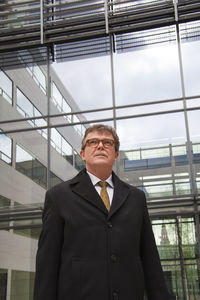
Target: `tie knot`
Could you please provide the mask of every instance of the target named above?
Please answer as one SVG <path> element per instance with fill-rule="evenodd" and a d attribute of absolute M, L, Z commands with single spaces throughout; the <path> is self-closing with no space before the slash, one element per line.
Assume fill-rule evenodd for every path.
<path fill-rule="evenodd" d="M 105 188 L 107 186 L 107 182 L 105 181 L 99 181 L 98 185 L 99 184 L 102 188 Z"/>

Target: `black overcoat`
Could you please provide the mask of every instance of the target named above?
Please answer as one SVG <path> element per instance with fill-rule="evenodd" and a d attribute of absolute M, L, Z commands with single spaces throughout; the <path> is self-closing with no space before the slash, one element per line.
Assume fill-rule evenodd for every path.
<path fill-rule="evenodd" d="M 108 213 L 102 201 L 85 170 L 83 170 L 74 178 L 66 182 L 62 183 L 47 191 L 43 215 L 43 226 L 39 241 L 36 263 L 36 273 L 34 295 L 34 300 L 143 300 L 145 288 L 149 300 L 169 300 L 164 281 L 158 254 L 146 205 L 145 196 L 143 192 L 123 182 L 113 172 L 114 194 L 110 212 Z"/>

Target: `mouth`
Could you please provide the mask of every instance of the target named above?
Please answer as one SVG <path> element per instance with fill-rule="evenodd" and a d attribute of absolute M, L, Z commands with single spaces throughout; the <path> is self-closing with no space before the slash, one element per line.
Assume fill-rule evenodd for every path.
<path fill-rule="evenodd" d="M 107 157 L 107 155 L 103 153 L 99 153 L 94 156 L 96 157 L 103 157 L 101 156 L 106 157 Z"/>

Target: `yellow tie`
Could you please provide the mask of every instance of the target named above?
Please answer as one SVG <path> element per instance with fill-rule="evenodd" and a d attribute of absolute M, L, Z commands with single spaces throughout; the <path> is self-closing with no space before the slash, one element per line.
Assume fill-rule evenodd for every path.
<path fill-rule="evenodd" d="M 109 212 L 110 210 L 110 205 L 109 196 L 106 188 L 107 184 L 108 183 L 104 181 L 100 181 L 99 184 L 101 187 L 100 196 L 106 207 Z"/>

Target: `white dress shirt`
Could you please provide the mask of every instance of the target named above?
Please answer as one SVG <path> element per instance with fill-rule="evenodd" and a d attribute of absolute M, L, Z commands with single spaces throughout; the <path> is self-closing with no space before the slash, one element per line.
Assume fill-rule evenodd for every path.
<path fill-rule="evenodd" d="M 108 185 L 107 186 L 107 190 L 109 197 L 110 205 L 111 207 L 114 191 L 114 186 L 112 180 L 112 174 L 104 181 L 106 181 Z M 98 185 L 99 181 L 103 181 L 97 177 L 89 172 L 88 170 L 87 172 L 88 174 L 92 182 L 92 183 L 97 191 L 100 196 L 100 194 L 101 188 L 99 184 Z"/>

